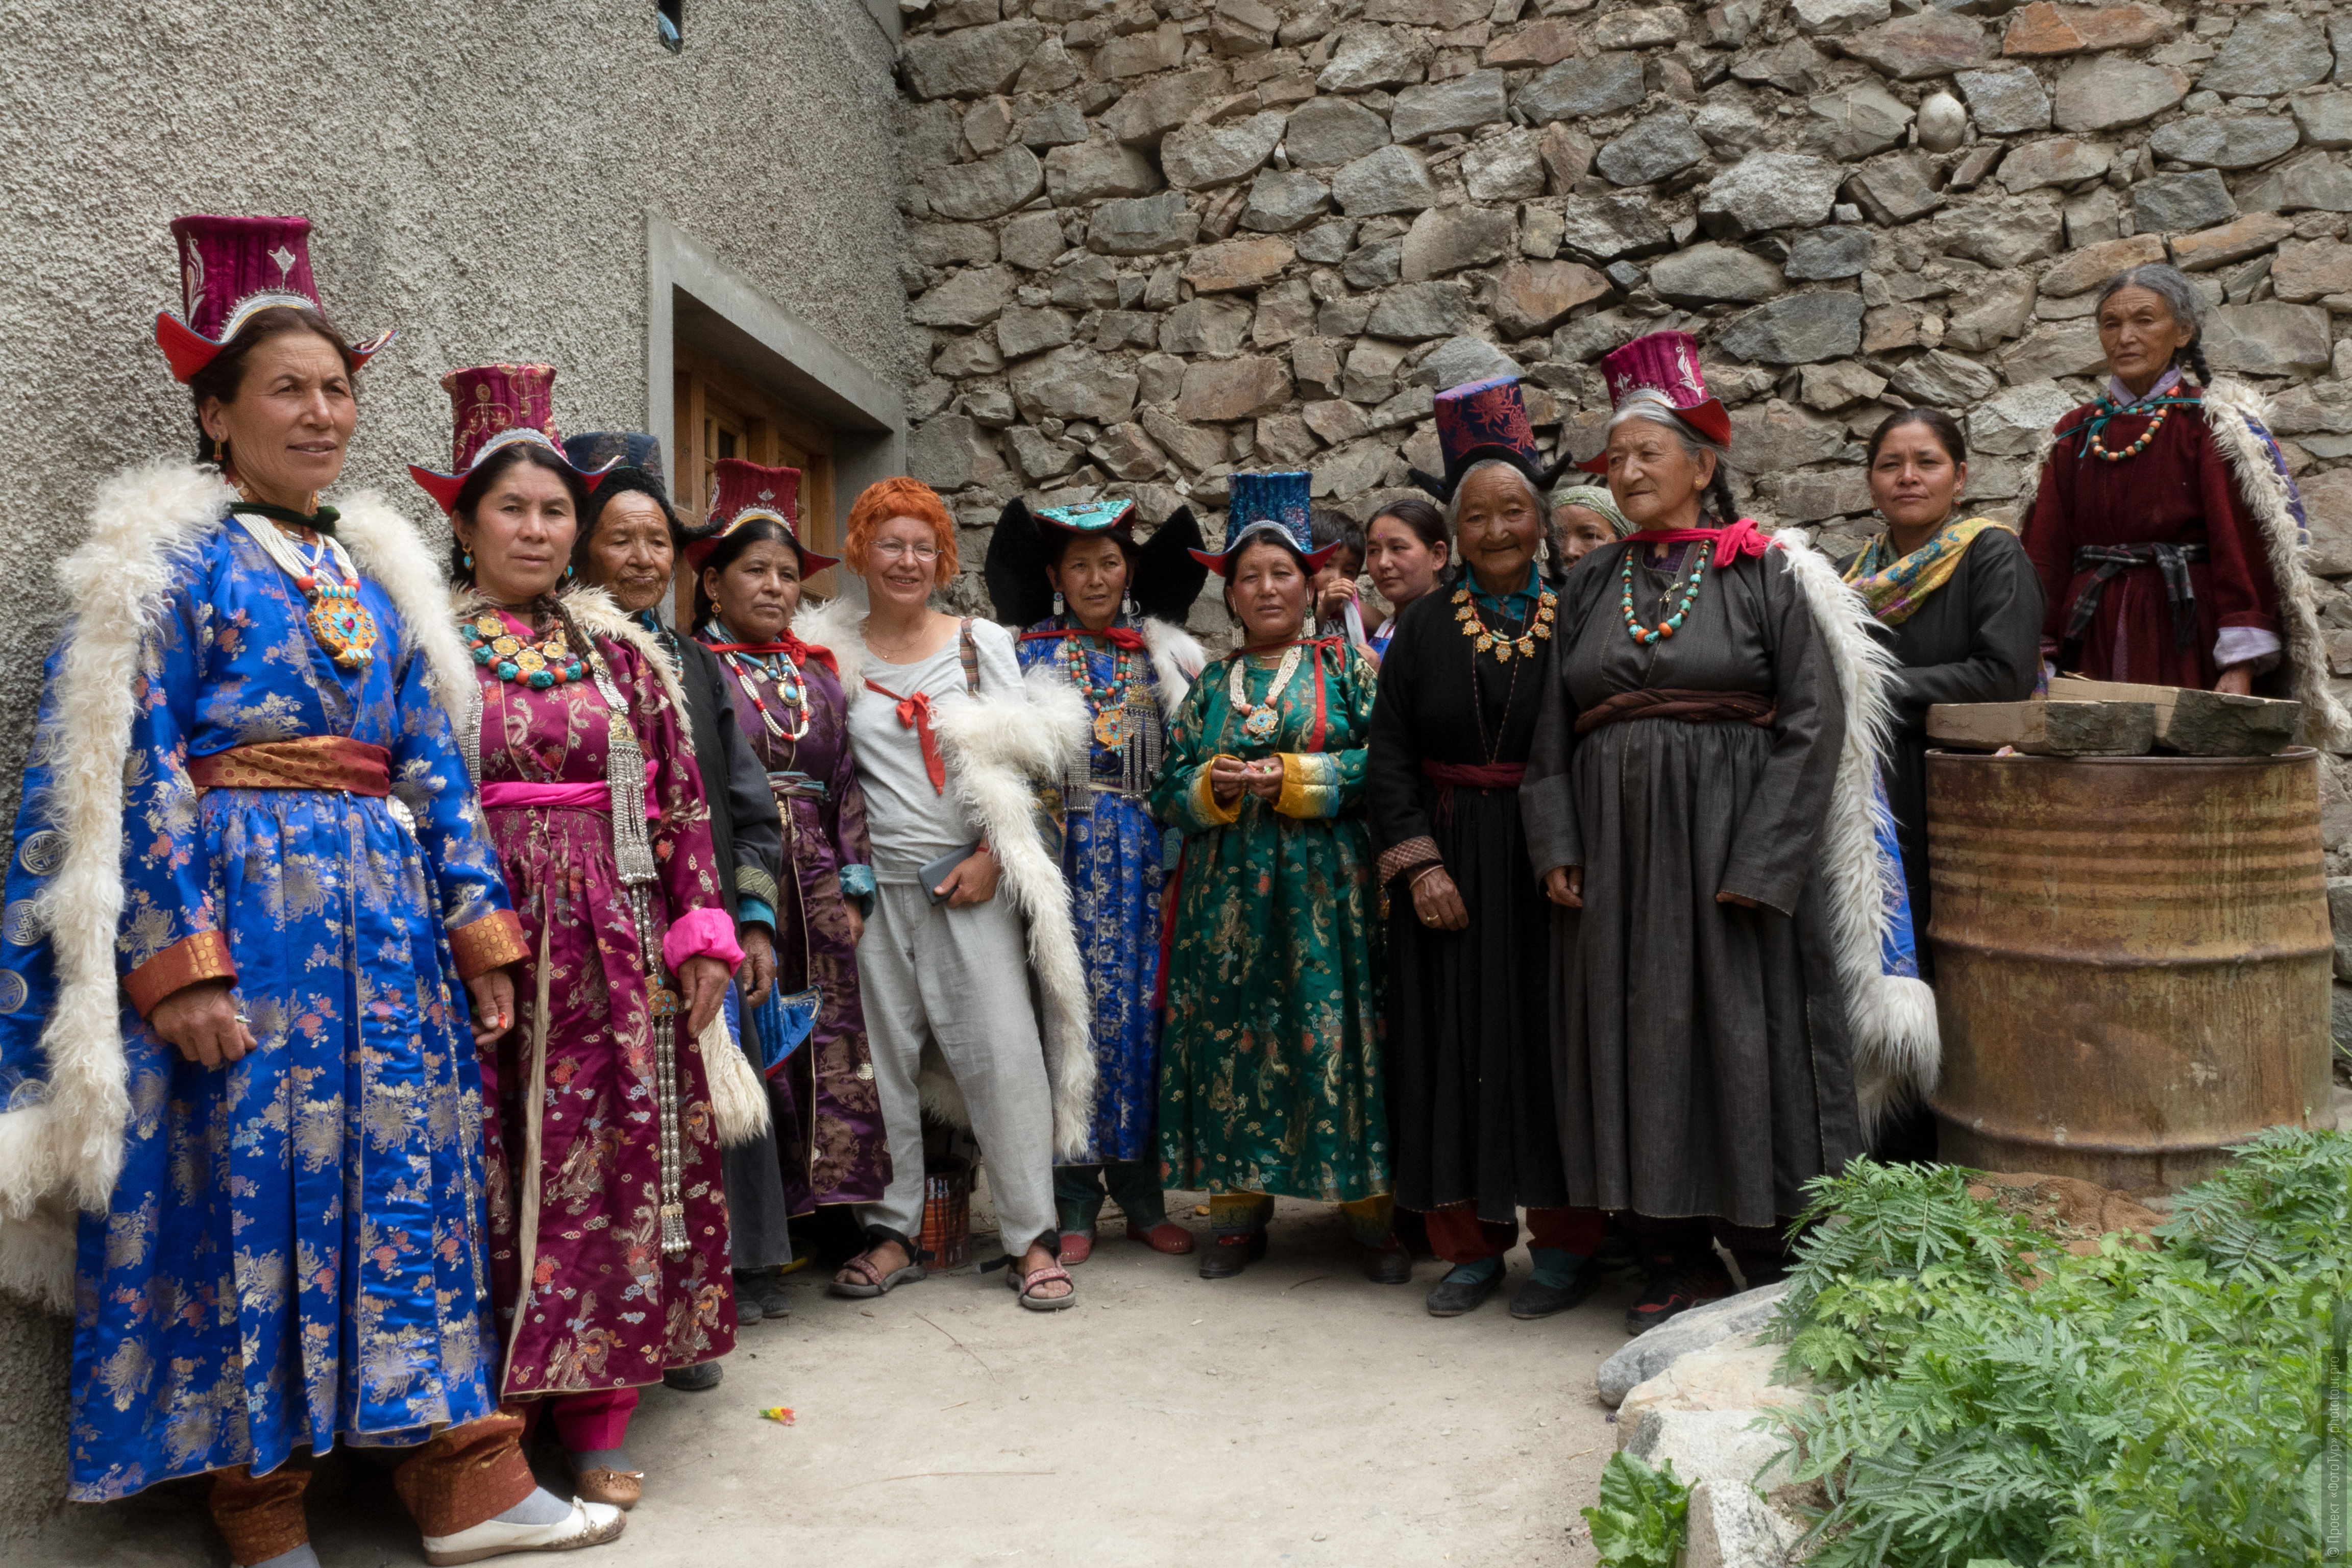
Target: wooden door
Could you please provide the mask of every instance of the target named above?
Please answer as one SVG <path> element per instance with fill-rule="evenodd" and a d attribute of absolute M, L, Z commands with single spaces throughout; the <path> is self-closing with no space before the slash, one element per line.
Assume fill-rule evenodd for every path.
<path fill-rule="evenodd" d="M 673 490 L 680 519 L 695 526 L 707 515 L 713 489 L 713 465 L 721 458 L 738 458 L 770 467 L 791 467 L 801 470 L 798 503 L 801 539 L 812 550 L 838 556 L 842 532 L 835 520 L 835 497 L 830 438 L 826 428 L 795 413 L 770 392 L 682 346 L 676 351 L 674 468 Z M 679 574 L 675 610 L 681 625 L 691 614 L 692 584 L 686 574 Z M 809 593 L 828 597 L 835 590 L 832 571 L 810 579 Z"/>

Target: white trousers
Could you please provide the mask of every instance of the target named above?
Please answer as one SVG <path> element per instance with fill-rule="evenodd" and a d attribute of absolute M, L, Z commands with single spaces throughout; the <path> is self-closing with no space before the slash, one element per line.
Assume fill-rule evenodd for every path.
<path fill-rule="evenodd" d="M 861 1224 L 884 1226 L 911 1238 L 919 1233 L 925 1194 L 919 1077 L 925 1041 L 934 1040 L 965 1102 L 986 1166 L 1003 1247 L 1015 1259 L 1038 1237 L 1054 1229 L 1051 1095 L 1029 984 L 1025 935 L 1018 911 L 1002 890 L 987 903 L 953 909 L 931 903 L 917 884 L 880 884 L 857 953 L 861 999 L 894 1175 L 880 1202 L 858 1205 Z"/>

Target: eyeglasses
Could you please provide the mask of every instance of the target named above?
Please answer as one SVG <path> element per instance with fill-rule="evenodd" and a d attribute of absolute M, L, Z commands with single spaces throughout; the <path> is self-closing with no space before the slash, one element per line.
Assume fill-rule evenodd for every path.
<path fill-rule="evenodd" d="M 874 552 L 886 559 L 895 561 L 903 556 L 910 554 L 919 563 L 929 563 L 938 558 L 940 551 L 936 543 L 923 542 L 911 542 L 894 538 L 878 541 L 873 547 Z"/>

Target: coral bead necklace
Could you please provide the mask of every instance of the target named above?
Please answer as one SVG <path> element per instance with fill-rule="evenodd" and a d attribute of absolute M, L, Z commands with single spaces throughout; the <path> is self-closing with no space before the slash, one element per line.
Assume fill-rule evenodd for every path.
<path fill-rule="evenodd" d="M 2098 402 L 2096 415 L 2089 423 L 2086 434 L 2086 454 L 2109 463 L 2124 461 L 2147 450 L 2166 423 L 2171 409 L 2191 400 L 2171 397 L 2154 398 L 2126 405 L 2116 403 L 2111 396 L 2103 395 Z M 2101 440 L 2103 429 L 2109 421 L 2121 416 L 2150 416 L 2148 424 L 2137 437 L 2121 449 L 2108 449 Z"/>
<path fill-rule="evenodd" d="M 1703 543 L 1694 550 L 1695 559 L 1678 607 L 1654 627 L 1644 626 L 1635 613 L 1633 581 L 1635 557 L 1639 545 L 1629 545 L 1624 553 L 1622 570 L 1622 609 L 1627 633 L 1639 645 L 1647 647 L 1675 635 L 1684 623 L 1696 600 L 1712 551 Z M 1672 584 L 1661 600 L 1661 610 L 1665 597 L 1672 596 Z"/>
<path fill-rule="evenodd" d="M 513 634 L 498 609 L 487 609 L 461 624 L 473 661 L 507 682 L 522 684 L 536 689 L 547 689 L 585 679 L 581 659 L 569 649 L 564 629 L 560 620 L 546 637 L 535 643 Z"/>

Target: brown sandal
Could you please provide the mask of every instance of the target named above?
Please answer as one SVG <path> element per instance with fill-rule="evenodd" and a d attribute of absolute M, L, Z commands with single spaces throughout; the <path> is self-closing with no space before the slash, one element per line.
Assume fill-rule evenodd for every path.
<path fill-rule="evenodd" d="M 1006 1275 L 1008 1286 L 1014 1289 L 1020 1305 L 1025 1309 L 1039 1311 L 1059 1310 L 1074 1306 L 1076 1300 L 1075 1284 L 1066 1269 L 1058 1263 L 1051 1263 L 1026 1275 L 1021 1274 L 1016 1262 L 1008 1266 Z M 1059 1280 L 1070 1284 L 1071 1289 L 1059 1297 L 1040 1297 L 1033 1293 L 1037 1286 Z"/>
<path fill-rule="evenodd" d="M 870 1247 L 844 1265 L 844 1272 L 855 1271 L 861 1279 L 846 1282 L 837 1277 L 830 1285 L 831 1294 L 852 1299 L 870 1299 L 881 1297 L 900 1284 L 919 1281 L 926 1277 L 921 1262 L 910 1260 L 908 1264 L 885 1276 L 874 1261 L 876 1247 Z"/>

